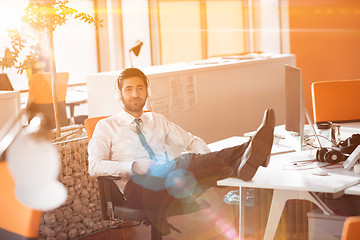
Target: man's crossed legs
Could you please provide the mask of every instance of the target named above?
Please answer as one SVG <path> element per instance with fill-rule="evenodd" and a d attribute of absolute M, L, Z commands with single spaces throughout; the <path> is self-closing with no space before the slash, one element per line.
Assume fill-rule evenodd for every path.
<path fill-rule="evenodd" d="M 260 165 L 264 167 L 268 166 L 273 140 L 273 134 L 275 123 L 275 117 L 273 109 L 269 109 L 265 112 L 263 121 L 252 139 L 248 142 L 238 146 L 204 154 L 198 154 L 190 153 L 184 154 L 165 164 L 154 169 L 152 173 L 145 175 L 134 175 L 125 188 L 125 195 L 131 207 L 155 211 L 159 211 L 159 218 L 166 219 L 166 211 L 174 204 L 180 204 L 184 202 L 191 202 L 204 192 L 211 187 L 216 186 L 216 181 L 229 177 L 238 177 L 243 180 L 248 181 L 252 179 Z"/>

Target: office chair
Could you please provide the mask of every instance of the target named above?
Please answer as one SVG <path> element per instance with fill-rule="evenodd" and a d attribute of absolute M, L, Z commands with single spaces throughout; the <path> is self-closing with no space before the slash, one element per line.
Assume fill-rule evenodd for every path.
<path fill-rule="evenodd" d="M 351 121 L 360 120 L 360 109 L 358 105 L 360 101 L 360 79 L 356 80 L 340 80 L 317 82 L 313 82 L 311 86 L 312 95 L 312 99 L 314 119 L 315 123 L 322 122 L 330 121 L 334 122 Z"/>
<path fill-rule="evenodd" d="M 32 100 L 34 112 L 42 112 L 47 120 L 49 129 L 52 129 L 56 127 L 54 114 L 52 94 L 52 89 L 51 84 L 52 74 L 53 73 L 49 72 L 44 73 L 36 73 L 31 76 L 29 91 L 28 100 L 28 105 Z M 58 104 L 60 122 L 60 126 L 65 126 L 69 124 L 66 112 L 66 103 L 65 101 L 68 84 L 69 74 L 66 72 L 62 72 L 60 73 L 56 73 L 56 89 Z"/>
<path fill-rule="evenodd" d="M 360 216 L 353 216 L 346 218 L 346 219 L 344 223 L 341 239 L 342 240 L 356 240 L 360 238 Z"/>
<path fill-rule="evenodd" d="M 34 108 L 35 112 L 41 111 L 45 114 L 45 118 L 49 121 L 48 127 L 52 129 L 56 127 L 55 123 L 54 112 L 53 106 L 51 85 L 52 73 L 48 72 L 38 73 L 32 75 L 31 78 L 29 91 L 28 102 L 33 101 Z M 56 73 L 56 87 L 59 113 L 60 117 L 60 126 L 66 126 L 70 124 L 70 119 L 68 119 L 66 109 L 67 105 L 70 107 L 70 118 L 74 117 L 73 116 L 75 104 L 66 104 L 66 96 L 68 85 L 69 73 L 65 72 L 60 73 Z M 87 117 L 88 116 L 78 116 L 74 118 L 74 124 L 82 124 Z"/>
<path fill-rule="evenodd" d="M 114 181 L 115 180 L 120 180 L 120 177 L 110 176 L 99 176 L 97 179 L 99 188 L 99 192 L 102 215 L 103 220 L 114 220 L 137 221 L 139 224 L 133 226 L 137 226 L 143 223 L 148 226 L 151 225 L 151 240 L 162 240 L 162 233 L 152 224 L 153 220 L 157 218 L 157 212 L 151 212 L 129 207 L 129 206 L 125 197 L 120 191 Z M 205 200 L 200 200 L 200 204 L 196 203 L 188 204 L 184 206 L 171 207 L 166 216 L 171 216 L 187 214 L 201 210 L 209 207 L 209 204 Z M 93 132 L 98 121 L 107 117 L 87 118 L 84 123 L 88 136 L 89 141 L 92 138 Z M 179 232 L 179 230 L 169 224 L 170 228 Z"/>
<path fill-rule="evenodd" d="M 1 191 L 0 198 L 0 239 L 29 240 L 31 239 L 34 240 L 38 238 L 42 212 L 27 207 L 20 203 L 15 196 L 15 184 L 14 180 L 9 173 L 7 163 L 4 161 L 0 161 L 0 187 Z"/>

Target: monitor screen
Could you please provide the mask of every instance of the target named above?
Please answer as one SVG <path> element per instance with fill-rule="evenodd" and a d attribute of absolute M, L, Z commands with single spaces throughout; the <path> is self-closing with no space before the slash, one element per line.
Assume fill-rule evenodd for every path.
<path fill-rule="evenodd" d="M 302 77 L 301 73 L 301 69 L 293 66 L 285 65 L 285 110 L 286 114 L 285 125 L 285 130 L 296 133 L 300 138 L 300 145 L 303 145 L 303 141 L 305 118 L 305 109 L 304 94 Z"/>
<path fill-rule="evenodd" d="M 5 91 L 14 91 L 13 87 L 7 75 L 5 74 L 0 74 L 0 90 Z"/>

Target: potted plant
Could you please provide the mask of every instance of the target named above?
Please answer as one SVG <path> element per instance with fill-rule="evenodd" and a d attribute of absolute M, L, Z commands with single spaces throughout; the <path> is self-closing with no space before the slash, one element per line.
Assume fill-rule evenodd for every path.
<path fill-rule="evenodd" d="M 1 90 L 13 90 L 8 77 L 4 70 L 8 68 L 17 68 L 17 73 L 22 74 L 24 70 L 30 69 L 33 62 L 38 58 L 39 54 L 37 50 L 36 50 L 34 46 L 28 44 L 27 40 L 21 36 L 17 29 L 12 29 L 14 30 L 9 30 L 9 36 L 11 40 L 10 43 L 11 46 L 6 48 L 4 52 L 4 56 L 0 58 L 0 67 L 2 72 L 0 75 L 1 83 L 10 83 Z M 24 60 L 20 61 L 20 59 L 21 58 Z M 25 56 L 20 56 L 25 54 L 26 51 Z"/>
<path fill-rule="evenodd" d="M 14 66 L 16 61 L 16 58 L 14 52 L 13 52 L 8 48 L 6 48 L 4 52 L 4 57 L 0 58 L 0 66 L 2 71 L 0 74 L 0 90 L 5 90 L 12 91 L 14 90 L 7 75 L 4 71 L 6 68 L 10 68 Z"/>
<path fill-rule="evenodd" d="M 67 5 L 69 1 L 67 0 L 62 1 L 48 0 L 29 0 L 29 4 L 25 10 L 25 14 L 23 18 L 23 21 L 31 26 L 39 32 L 39 36 L 40 38 L 45 31 L 49 45 L 50 61 L 50 67 L 52 74 L 52 94 L 54 111 L 56 128 L 56 137 L 60 137 L 61 133 L 60 126 L 59 114 L 57 102 L 56 89 L 56 68 L 54 52 L 53 33 L 58 26 L 65 24 L 67 20 L 71 17 L 75 19 L 78 19 L 86 23 L 98 25 L 102 27 L 102 20 L 97 20 L 88 14 L 82 12 L 78 12 L 76 9 L 68 7 Z"/>

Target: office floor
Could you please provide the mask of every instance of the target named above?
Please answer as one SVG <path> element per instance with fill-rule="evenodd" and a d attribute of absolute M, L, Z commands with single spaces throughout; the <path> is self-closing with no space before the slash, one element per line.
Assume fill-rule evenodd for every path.
<path fill-rule="evenodd" d="M 121 229 L 108 229 L 83 238 L 77 240 L 105 240 L 103 239 L 110 240 L 139 240 L 150 239 L 150 228 L 144 225 L 133 228 Z M 178 234 L 175 238 L 172 233 L 171 235 L 163 237 L 163 240 L 173 240 L 177 239 L 196 240 L 217 240 L 232 239 L 220 234 L 214 236 L 210 236 L 210 238 L 203 238 L 198 234 L 188 235 L 190 234 L 184 235 Z M 207 230 L 201 230 L 205 235 Z"/>
<path fill-rule="evenodd" d="M 233 207 L 224 203 L 223 198 L 226 193 L 235 189 L 226 187 L 228 188 L 214 188 L 205 193 L 201 197 L 209 202 L 212 208 L 191 214 L 181 216 L 177 216 L 168 218 L 168 221 L 177 228 L 181 230 L 181 234 L 172 231 L 170 235 L 162 237 L 166 240 L 184 239 L 189 240 L 213 240 L 236 239 L 238 235 L 238 230 L 235 219 Z M 92 234 L 92 235 L 80 238 L 79 240 L 104 240 L 102 239 L 111 240 L 137 240 L 150 239 L 150 227 L 146 227 L 145 225 L 144 225 L 122 229 L 109 229 Z"/>

